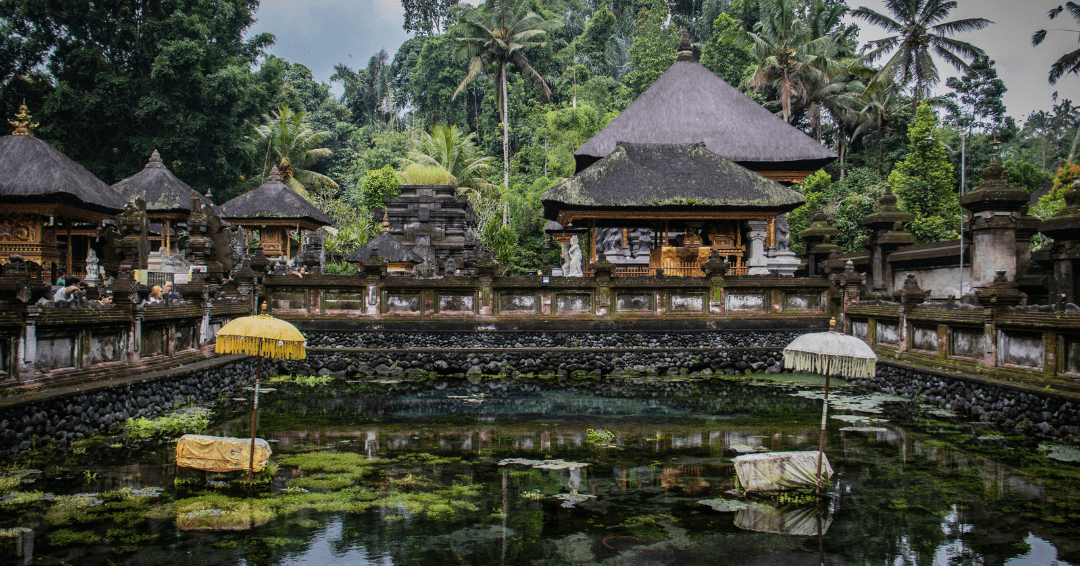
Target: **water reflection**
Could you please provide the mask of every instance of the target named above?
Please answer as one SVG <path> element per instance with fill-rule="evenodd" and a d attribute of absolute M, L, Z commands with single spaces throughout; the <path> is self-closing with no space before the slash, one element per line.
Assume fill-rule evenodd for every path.
<path fill-rule="evenodd" d="M 1073 465 L 1050 463 L 1021 445 L 990 453 L 960 447 L 956 422 L 914 427 L 885 422 L 860 430 L 841 431 L 843 423 L 830 423 L 829 457 L 836 471 L 826 502 L 739 495 L 731 458 L 746 451 L 812 450 L 817 444 L 818 401 L 791 395 L 790 388 L 749 386 L 730 382 L 686 383 L 563 384 L 507 381 L 493 387 L 451 382 L 435 388 L 404 384 L 398 392 L 373 392 L 342 384 L 314 390 L 286 386 L 267 404 L 261 429 L 274 443 L 274 460 L 283 463 L 269 491 L 252 500 L 244 490 L 172 487 L 176 470 L 167 444 L 104 452 L 107 463 L 88 486 L 72 482 L 71 460 L 52 467 L 31 487 L 56 494 L 162 486 L 170 491 L 154 503 L 111 500 L 103 509 L 59 515 L 49 504 L 3 509 L 0 528 L 28 528 L 0 538 L 0 564 L 109 564 L 424 564 L 752 564 L 1013 565 L 1068 564 L 1080 557 L 1080 499 Z M 216 433 L 244 436 L 245 418 L 216 424 Z M 99 537 L 92 545 L 64 540 L 65 532 Z M 559 462 L 545 466 L 499 463 L 508 458 Z M 701 505 L 702 500 L 736 500 L 742 508 Z M 596 442 L 597 430 L 611 434 L 611 442 Z"/>

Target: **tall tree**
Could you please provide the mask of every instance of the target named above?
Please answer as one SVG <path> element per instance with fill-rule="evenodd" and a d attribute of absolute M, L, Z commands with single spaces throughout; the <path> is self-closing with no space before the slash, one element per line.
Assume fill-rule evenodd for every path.
<path fill-rule="evenodd" d="M 42 124 L 39 134 L 109 183 L 140 169 L 147 155 L 156 148 L 167 157 L 169 169 L 201 192 L 211 188 L 220 198 L 241 183 L 242 173 L 251 168 L 254 156 L 244 136 L 280 87 L 281 65 L 270 63 L 253 70 L 263 48 L 273 43 L 272 35 L 261 34 L 245 39 L 245 33 L 253 21 L 256 0 L 0 0 L 0 20 L 9 23 L 12 32 L 36 47 L 25 54 L 39 58 L 30 65 L 45 69 L 52 85 L 42 99 L 26 101 Z"/>
<path fill-rule="evenodd" d="M 1080 49 L 1076 49 L 1063 55 L 1052 65 L 1047 79 L 1052 86 L 1065 74 L 1080 74 Z M 1080 25 L 1080 4 L 1069 0 L 1064 6 L 1060 5 L 1048 12 L 1048 19 L 1053 20 L 1064 11 L 1068 11 L 1075 21 Z M 1035 32 L 1031 40 L 1033 46 L 1038 46 L 1045 40 L 1049 30 L 1042 29 Z M 1075 33 L 1080 37 L 1080 30 L 1068 30 L 1060 29 L 1051 31 L 1063 31 L 1067 33 Z"/>
<path fill-rule="evenodd" d="M 547 20 L 529 10 L 530 2 L 526 0 L 487 0 L 480 10 L 467 5 L 460 6 L 459 25 L 462 33 L 456 40 L 458 47 L 455 55 L 458 60 L 467 60 L 469 64 L 467 74 L 458 86 L 454 98 L 471 82 L 482 75 L 489 68 L 494 67 L 493 80 L 496 86 L 496 98 L 501 122 L 504 170 L 503 191 L 509 188 L 509 146 L 507 76 L 509 64 L 513 63 L 521 72 L 533 78 L 549 99 L 552 92 L 539 73 L 533 68 L 524 52 L 528 49 L 544 45 L 538 38 L 559 24 L 558 20 L 553 19 Z"/>
<path fill-rule="evenodd" d="M 422 165 L 433 166 L 445 172 L 455 187 L 462 192 L 490 195 L 494 187 L 482 177 L 492 158 L 480 155 L 475 143 L 475 133 L 467 133 L 456 126 L 447 126 L 443 124 L 437 124 L 431 128 L 430 133 L 424 133 L 417 150 L 411 152 L 406 162 Z"/>
<path fill-rule="evenodd" d="M 892 17 L 863 6 L 851 12 L 854 17 L 862 19 L 885 29 L 891 36 L 867 42 L 868 60 L 872 62 L 890 53 L 894 52 L 868 86 L 876 88 L 892 82 L 907 87 L 914 81 L 912 108 L 925 98 L 927 93 L 940 79 L 934 59 L 935 54 L 960 71 L 968 71 L 968 65 L 963 59 L 986 55 L 981 49 L 969 43 L 947 37 L 959 33 L 980 30 L 993 23 L 985 18 L 970 18 L 943 22 L 958 3 L 954 0 L 885 0 L 885 4 Z"/>
<path fill-rule="evenodd" d="M 651 0 L 638 13 L 635 20 L 636 27 L 629 50 L 630 70 L 625 79 L 624 84 L 629 87 L 634 98 L 639 95 L 667 70 L 676 59 L 679 39 L 674 26 L 668 24 L 669 14 L 665 3 L 658 0 Z"/>
<path fill-rule="evenodd" d="M 910 224 L 910 229 L 920 244 L 957 238 L 956 230 L 959 220 L 959 203 L 953 184 L 953 168 L 942 142 L 933 139 L 932 134 L 937 125 L 937 118 L 927 104 L 923 103 L 918 107 L 915 120 L 908 130 L 908 154 L 902 162 L 898 163 L 888 178 L 896 193 L 902 208 L 916 217 Z"/>
<path fill-rule="evenodd" d="M 1003 100 L 1003 95 L 1007 90 L 1002 80 L 998 78 L 993 61 L 983 55 L 974 59 L 965 75 L 959 78 L 950 76 L 945 83 L 953 91 L 944 95 L 947 102 L 948 120 L 965 132 L 983 132 L 1001 138 L 1012 133 L 1015 129 L 1015 121 L 1006 115 L 1006 110 Z"/>
<path fill-rule="evenodd" d="M 445 27 L 449 17 L 450 10 L 459 3 L 458 0 L 401 0 L 404 11 L 404 17 L 403 30 L 422 36 L 440 35 Z"/>
<path fill-rule="evenodd" d="M 819 2 L 812 2 L 806 20 L 800 13 L 801 6 L 797 0 L 762 0 L 761 5 L 761 19 L 750 32 L 744 27 L 730 32 L 729 37 L 739 45 L 749 49 L 756 65 L 747 85 L 755 89 L 773 88 L 778 95 L 783 120 L 790 121 L 795 103 L 799 100 L 806 101 L 808 91 L 806 82 L 829 83 L 827 77 L 840 72 L 841 64 L 839 60 L 843 43 L 840 39 L 846 32 L 835 28 L 846 9 L 843 5 L 827 6 Z"/>
<path fill-rule="evenodd" d="M 331 136 L 331 132 L 313 130 L 307 119 L 307 113 L 303 111 L 294 111 L 283 104 L 280 108 L 263 117 L 264 122 L 255 128 L 257 133 L 256 146 L 265 152 L 263 171 L 261 176 L 265 177 L 273 166 L 277 167 L 285 184 L 301 195 L 306 195 L 308 188 L 321 187 L 337 188 L 338 184 L 328 177 L 310 170 L 318 160 L 331 157 L 332 151 L 320 145 Z"/>

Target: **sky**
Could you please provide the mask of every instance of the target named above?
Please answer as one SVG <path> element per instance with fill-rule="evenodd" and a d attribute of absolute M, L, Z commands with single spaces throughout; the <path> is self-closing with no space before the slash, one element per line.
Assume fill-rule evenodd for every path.
<path fill-rule="evenodd" d="M 409 35 L 402 28 L 404 12 L 399 0 L 262 0 L 249 35 L 268 31 L 276 36 L 276 44 L 269 49 L 270 54 L 308 66 L 317 80 L 328 83 L 335 64 L 343 63 L 354 69 L 365 67 L 369 58 L 383 48 L 392 56 Z M 996 22 L 984 30 L 962 34 L 957 37 L 982 48 L 996 63 L 995 67 L 1008 90 L 1003 98 L 1009 114 L 1020 122 L 1033 111 L 1049 109 L 1052 104 L 1051 95 L 1056 91 L 1060 96 L 1080 103 L 1080 77 L 1069 75 L 1052 86 L 1046 81 L 1050 66 L 1061 55 L 1078 47 L 1077 33 L 1051 32 L 1042 45 L 1032 48 L 1030 39 L 1034 30 L 1058 28 L 1077 29 L 1076 23 L 1066 12 L 1051 22 L 1046 12 L 1064 2 L 1060 0 L 958 0 L 958 5 L 950 14 L 950 19 L 981 17 Z M 883 30 L 859 19 L 860 42 L 884 36 Z M 960 74 L 943 62 L 937 61 L 942 78 L 934 94 L 948 92 L 944 79 Z M 883 0 L 847 0 L 850 7 L 864 6 L 887 14 Z M 332 93 L 341 94 L 341 84 L 332 86 Z"/>

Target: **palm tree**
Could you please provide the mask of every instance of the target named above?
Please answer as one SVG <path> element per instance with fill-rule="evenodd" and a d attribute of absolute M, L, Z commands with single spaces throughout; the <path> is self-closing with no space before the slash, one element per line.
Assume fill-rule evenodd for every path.
<path fill-rule="evenodd" d="M 509 152 L 507 86 L 507 66 L 512 62 L 521 72 L 533 77 L 548 99 L 551 95 L 551 91 L 537 71 L 533 68 L 524 54 L 524 50 L 546 44 L 535 39 L 559 24 L 558 19 L 546 20 L 536 14 L 528 11 L 529 4 L 528 0 L 486 0 L 484 7 L 481 11 L 468 5 L 459 5 L 459 25 L 463 36 L 455 38 L 458 45 L 455 58 L 469 61 L 467 74 L 454 92 L 454 98 L 470 83 L 493 66 L 495 71 L 494 80 L 502 132 L 504 171 L 504 191 L 508 188 Z"/>
<path fill-rule="evenodd" d="M 1076 49 L 1061 56 L 1051 67 L 1048 79 L 1050 84 L 1054 85 L 1060 77 L 1066 74 L 1080 74 L 1080 49 Z M 1067 10 L 1072 17 L 1080 24 L 1080 5 L 1072 1 L 1067 1 L 1064 6 L 1059 6 L 1049 11 L 1048 18 L 1053 21 L 1060 13 Z M 1041 45 L 1049 30 L 1037 30 L 1033 35 L 1031 41 L 1033 46 Z M 1054 31 L 1065 31 L 1071 33 L 1078 33 L 1078 30 L 1067 30 L 1059 29 Z"/>
<path fill-rule="evenodd" d="M 819 2 L 812 2 L 807 19 L 800 18 L 798 0 L 763 0 L 761 4 L 761 18 L 752 32 L 740 27 L 728 33 L 726 37 L 739 46 L 749 48 L 758 65 L 746 85 L 759 90 L 769 85 L 775 88 L 779 96 L 783 120 L 790 121 L 795 99 L 806 100 L 808 93 L 807 81 L 828 82 L 826 77 L 840 71 L 841 65 L 838 59 L 842 52 L 844 31 L 831 31 L 846 9 L 843 5 L 825 6 Z"/>
<path fill-rule="evenodd" d="M 861 112 L 862 118 L 859 130 L 875 128 L 877 136 L 878 156 L 877 169 L 879 175 L 883 174 L 883 138 L 896 115 L 902 107 L 903 103 L 898 88 L 894 85 L 886 85 L 885 87 L 874 90 L 868 90 L 863 97 L 864 108 Z"/>
<path fill-rule="evenodd" d="M 332 156 L 332 150 L 319 146 L 332 135 L 330 131 L 315 131 L 308 122 L 306 111 L 295 112 L 284 104 L 277 110 L 263 116 L 263 124 L 255 127 L 260 147 L 266 146 L 266 156 L 264 160 L 263 177 L 265 177 L 273 166 L 277 167 L 284 183 L 297 193 L 305 196 L 309 187 L 323 187 L 338 188 L 338 184 L 328 177 L 310 170 L 320 159 Z"/>
<path fill-rule="evenodd" d="M 449 126 L 438 124 L 431 128 L 431 133 L 424 133 L 417 150 L 411 151 L 406 163 L 436 167 L 445 172 L 459 192 L 490 196 L 497 191 L 496 187 L 484 179 L 481 174 L 490 166 L 491 158 L 486 156 L 476 157 L 477 149 L 475 142 L 475 133 L 466 134 L 455 125 Z"/>
<path fill-rule="evenodd" d="M 808 111 L 811 127 L 815 138 L 821 143 L 823 132 L 826 128 L 825 117 L 831 122 L 836 135 L 839 152 L 840 178 L 845 178 L 845 160 L 848 148 L 862 132 L 858 127 L 858 115 L 865 106 L 861 96 L 865 90 L 864 85 L 845 71 L 830 77 L 823 73 L 816 74 L 812 79 L 805 82 L 808 85 L 806 99 L 809 104 Z"/>
<path fill-rule="evenodd" d="M 942 22 L 957 5 L 956 0 L 885 0 L 886 6 L 894 17 L 890 17 L 863 6 L 850 13 L 855 17 L 863 19 L 896 35 L 868 42 L 866 48 L 869 52 L 867 58 L 871 63 L 892 50 L 896 50 L 868 85 L 872 90 L 891 83 L 907 85 L 914 81 L 913 111 L 924 98 L 927 91 L 940 80 L 933 56 L 939 56 L 958 70 L 966 72 L 969 66 L 962 58 L 985 56 L 983 50 L 969 43 L 946 37 L 957 33 L 980 30 L 994 22 L 981 18 L 972 18 Z"/>

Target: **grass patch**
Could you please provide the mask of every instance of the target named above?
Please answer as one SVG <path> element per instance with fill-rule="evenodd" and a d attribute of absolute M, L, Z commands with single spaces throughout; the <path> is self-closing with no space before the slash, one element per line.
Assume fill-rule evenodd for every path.
<path fill-rule="evenodd" d="M 269 383 L 289 383 L 309 387 L 324 386 L 332 382 L 334 378 L 330 376 L 302 375 L 284 375 L 282 376 L 274 376 L 269 379 Z"/>
<path fill-rule="evenodd" d="M 126 424 L 128 438 L 132 440 L 150 438 L 154 438 L 158 436 L 177 437 L 186 434 L 202 434 L 208 427 L 210 423 L 209 413 L 197 412 L 199 413 L 181 413 L 152 419 L 141 417 L 129 419 Z"/>

